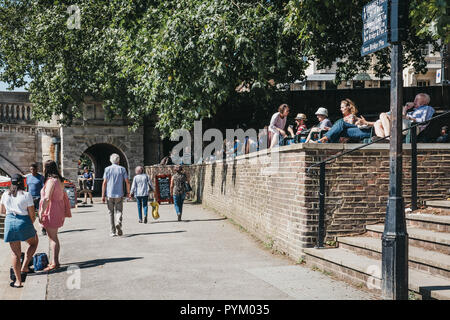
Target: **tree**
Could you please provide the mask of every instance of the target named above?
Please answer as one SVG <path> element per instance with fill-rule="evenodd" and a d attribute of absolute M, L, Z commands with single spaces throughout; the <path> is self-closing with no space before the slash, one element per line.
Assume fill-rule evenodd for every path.
<path fill-rule="evenodd" d="M 190 128 L 194 120 L 214 115 L 215 107 L 237 93 L 235 89 L 240 85 L 262 88 L 268 94 L 274 90 L 273 84 L 290 82 L 301 77 L 306 66 L 296 36 L 283 34 L 285 1 L 274 3 L 262 0 L 256 1 L 210 0 L 162 1 L 82 0 L 76 1 L 0 0 L 0 66 L 3 70 L 0 75 L 0 80 L 10 83 L 12 87 L 24 85 L 24 76 L 32 79 L 29 85 L 30 98 L 34 105 L 34 114 L 37 119 L 48 120 L 53 114 L 62 115 L 61 123 L 68 125 L 82 113 L 82 103 L 87 95 L 103 101 L 108 116 L 125 115 L 133 127 L 140 125 L 144 116 L 155 113 L 159 119 L 157 124 L 163 135 L 168 135 L 177 128 Z M 81 29 L 67 29 L 67 7 L 77 4 L 81 12 Z"/>
<path fill-rule="evenodd" d="M 337 66 L 336 83 L 352 79 L 355 75 L 370 68 L 373 56 L 375 56 L 377 63 L 372 67 L 379 78 L 389 74 L 389 60 L 390 48 L 381 50 L 372 55 L 362 57 L 360 51 L 362 44 L 362 11 L 364 6 L 373 0 L 291 0 L 287 6 L 289 13 L 286 19 L 286 32 L 297 34 L 309 58 L 316 60 L 321 68 L 330 67 L 337 60 Z M 432 44 L 437 52 L 440 48 L 436 38 L 429 27 L 432 21 L 446 19 L 440 17 L 436 9 L 436 14 L 428 17 L 427 7 L 430 3 L 445 2 L 440 0 L 410 0 L 410 19 L 411 23 L 407 33 L 407 38 L 404 44 L 404 65 L 413 65 L 417 72 L 426 72 L 426 62 L 421 52 L 427 44 Z M 423 20 L 427 24 L 422 24 Z"/>

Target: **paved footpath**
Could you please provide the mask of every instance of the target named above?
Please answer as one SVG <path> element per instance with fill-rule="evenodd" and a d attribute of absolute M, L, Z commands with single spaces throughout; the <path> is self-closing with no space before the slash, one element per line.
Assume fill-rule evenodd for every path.
<path fill-rule="evenodd" d="M 73 218 L 67 220 L 60 232 L 62 268 L 49 274 L 33 274 L 28 277 L 24 289 L 9 289 L 5 272 L 9 274 L 9 248 L 5 243 L 0 244 L 0 298 L 7 299 L 167 299 L 211 300 L 222 299 L 242 300 L 247 299 L 374 299 L 373 295 L 332 279 L 321 273 L 296 264 L 285 257 L 272 253 L 224 217 L 193 204 L 185 204 L 183 217 L 186 221 L 178 222 L 172 205 L 160 205 L 160 220 L 150 219 L 149 224 L 138 224 L 136 202 L 124 203 L 124 236 L 113 238 L 109 237 L 109 218 L 106 205 L 99 203 L 73 210 Z M 38 252 L 48 252 L 48 240 L 42 237 Z"/>

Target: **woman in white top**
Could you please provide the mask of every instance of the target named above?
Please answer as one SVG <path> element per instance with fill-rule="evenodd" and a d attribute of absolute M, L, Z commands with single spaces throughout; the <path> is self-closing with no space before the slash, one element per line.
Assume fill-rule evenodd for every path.
<path fill-rule="evenodd" d="M 21 175 L 16 174 L 12 177 L 10 190 L 5 192 L 2 196 L 0 202 L 0 214 L 6 214 L 5 224 L 4 241 L 10 244 L 12 252 L 12 264 L 16 280 L 15 282 L 11 282 L 11 287 L 18 288 L 22 287 L 22 281 L 21 272 L 25 273 L 29 272 L 28 266 L 38 246 L 38 237 L 33 225 L 36 218 L 33 199 L 30 193 L 25 192 L 24 179 Z M 20 265 L 21 249 L 21 241 L 26 241 L 29 245 L 22 266 Z"/>
<path fill-rule="evenodd" d="M 138 212 L 139 218 L 139 223 L 142 223 L 142 207 L 144 210 L 144 223 L 147 223 L 149 194 L 153 189 L 153 185 L 149 177 L 144 172 L 144 168 L 141 166 L 137 166 L 135 170 L 136 175 L 133 180 L 131 189 L 130 194 L 130 198 L 135 197 L 137 201 Z"/>
<path fill-rule="evenodd" d="M 289 113 L 289 107 L 287 104 L 283 104 L 278 108 L 278 112 L 274 114 L 273 115 L 271 119 L 269 127 L 269 131 L 270 131 L 272 136 L 271 137 L 270 148 L 279 145 L 280 139 L 280 137 L 284 137 L 287 135 L 284 129 L 286 124 L 287 117 Z"/>

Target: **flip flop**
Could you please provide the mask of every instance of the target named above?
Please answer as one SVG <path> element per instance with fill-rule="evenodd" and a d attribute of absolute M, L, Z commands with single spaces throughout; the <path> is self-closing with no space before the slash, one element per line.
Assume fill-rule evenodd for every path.
<path fill-rule="evenodd" d="M 41 271 L 46 272 L 47 272 L 58 269 L 60 267 L 59 265 L 49 264 L 46 268 Z"/>
<path fill-rule="evenodd" d="M 10 285 L 12 288 L 23 288 L 23 285 L 17 286 L 16 287 L 15 282 L 11 282 Z"/>

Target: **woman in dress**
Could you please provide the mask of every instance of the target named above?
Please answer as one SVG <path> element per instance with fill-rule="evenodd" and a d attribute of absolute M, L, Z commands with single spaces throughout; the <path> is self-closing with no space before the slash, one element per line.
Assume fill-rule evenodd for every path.
<path fill-rule="evenodd" d="M 51 262 L 43 271 L 49 271 L 59 268 L 60 264 L 59 260 L 60 244 L 57 234 L 59 228 L 63 226 L 65 218 L 64 179 L 59 172 L 56 163 L 52 160 L 47 160 L 44 165 L 44 171 L 45 183 L 44 187 L 41 191 L 41 198 L 39 214 L 41 224 L 45 227 L 50 242 Z"/>
<path fill-rule="evenodd" d="M 16 280 L 9 285 L 14 288 L 18 288 L 22 287 L 22 281 L 21 272 L 25 273 L 29 272 L 28 266 L 38 246 L 38 239 L 36 231 L 33 225 L 36 218 L 33 199 L 30 193 L 25 192 L 24 179 L 21 175 L 15 174 L 11 179 L 11 186 L 9 190 L 3 193 L 0 202 L 0 213 L 6 214 L 5 224 L 4 241 L 10 244 L 12 252 L 12 264 Z M 22 266 L 20 262 L 21 254 L 21 241 L 27 242 L 29 246 L 26 253 Z"/>
<path fill-rule="evenodd" d="M 175 174 L 171 177 L 170 189 L 171 195 L 173 198 L 176 213 L 178 217 L 178 221 L 181 221 L 183 205 L 186 194 L 186 183 L 188 180 L 188 178 L 184 172 L 182 166 L 178 165 L 174 168 Z"/>

